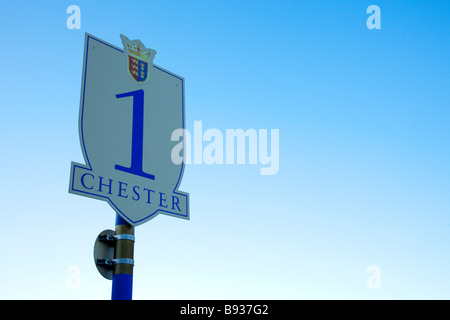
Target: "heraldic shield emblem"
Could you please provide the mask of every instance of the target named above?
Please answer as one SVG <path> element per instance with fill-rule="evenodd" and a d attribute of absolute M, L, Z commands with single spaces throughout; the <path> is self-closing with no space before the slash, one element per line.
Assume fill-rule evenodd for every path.
<path fill-rule="evenodd" d="M 136 82 L 141 83 L 146 82 L 148 79 L 149 62 L 151 66 L 156 53 L 155 50 L 145 48 L 145 46 L 139 40 L 135 40 L 131 41 L 123 35 L 121 35 L 123 45 L 126 52 L 128 56 L 128 70 L 129 74 Z"/>
<path fill-rule="evenodd" d="M 70 193 L 106 201 L 123 218 L 132 225 L 137 226 L 161 214 L 182 218 L 189 219 L 189 194 L 178 190 L 184 171 L 184 163 L 176 164 L 172 161 L 171 154 L 175 142 L 171 141 L 173 130 L 185 128 L 184 87 L 184 78 L 153 64 L 156 51 L 147 48 L 138 40 L 131 41 L 121 34 L 123 50 L 86 33 L 83 67 L 79 120 L 79 136 L 85 164 L 72 163 L 69 189 Z"/>

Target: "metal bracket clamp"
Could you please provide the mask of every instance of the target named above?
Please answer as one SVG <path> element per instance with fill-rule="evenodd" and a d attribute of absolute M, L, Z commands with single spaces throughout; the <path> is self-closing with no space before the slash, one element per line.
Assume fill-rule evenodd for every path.
<path fill-rule="evenodd" d="M 124 242 L 117 242 L 123 240 L 127 240 L 135 242 L 135 238 L 134 235 L 127 233 L 116 234 L 115 230 L 103 230 L 98 236 L 94 245 L 94 262 L 100 274 L 108 280 L 112 280 L 115 272 L 124 273 L 128 270 L 133 268 L 134 264 L 133 254 L 124 256 L 130 258 L 115 258 L 115 250 L 118 245 L 125 245 L 129 247 L 130 243 Z"/>
<path fill-rule="evenodd" d="M 118 235 L 114 235 L 114 238 L 117 240 L 130 240 L 134 242 L 135 240 L 135 236 L 130 234 L 120 234 Z"/>
<path fill-rule="evenodd" d="M 121 234 L 117 235 L 106 234 L 102 235 L 99 235 L 98 240 L 104 242 L 111 242 L 119 240 L 128 240 L 135 241 L 135 236 L 130 234 Z"/>
<path fill-rule="evenodd" d="M 134 259 L 124 258 L 119 258 L 117 259 L 97 259 L 96 262 L 97 265 L 105 267 L 111 267 L 111 268 L 117 264 L 129 264 L 133 266 L 134 266 Z"/>

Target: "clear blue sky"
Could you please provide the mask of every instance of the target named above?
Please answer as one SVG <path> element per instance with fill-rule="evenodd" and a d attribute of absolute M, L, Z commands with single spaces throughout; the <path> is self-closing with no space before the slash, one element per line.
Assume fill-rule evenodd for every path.
<path fill-rule="evenodd" d="M 78 136 L 79 101 L 85 31 L 121 48 L 120 33 L 137 40 L 158 51 L 154 63 L 186 78 L 186 125 L 192 130 L 194 121 L 201 120 L 205 129 L 280 129 L 280 171 L 274 176 L 260 176 L 259 165 L 188 165 L 180 189 L 190 193 L 191 221 L 161 215 L 136 229 L 134 299 L 450 299 L 450 124 L 450 1 L 211 1 L 0 1 L 1 62 L 0 175 L 0 196 L 2 224 L 2 256 L 11 263 L 2 264 L 0 299 L 110 299 L 111 283 L 98 274 L 91 254 L 97 233 L 114 227 L 114 213 L 107 203 L 68 194 L 70 161 L 84 163 Z M 73 3 L 81 8 L 81 30 L 68 30 L 66 8 Z M 368 30 L 366 7 L 374 4 L 381 8 L 381 30 Z M 372 265 L 379 266 L 381 289 L 368 290 L 366 269 Z M 73 266 L 80 272 L 80 288 L 68 287 Z"/>

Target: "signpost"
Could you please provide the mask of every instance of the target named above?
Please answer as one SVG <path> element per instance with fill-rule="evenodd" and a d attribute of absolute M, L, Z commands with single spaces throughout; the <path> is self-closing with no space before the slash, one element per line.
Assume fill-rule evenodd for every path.
<path fill-rule="evenodd" d="M 185 127 L 184 84 L 183 78 L 152 63 L 157 51 L 146 48 L 140 40 L 131 40 L 121 34 L 123 49 L 114 46 L 86 33 L 85 43 L 79 118 L 79 136 L 85 164 L 72 163 L 71 167 L 69 192 L 75 194 L 108 202 L 117 214 L 115 236 L 98 235 L 96 247 L 105 242 L 114 247 L 114 259 L 94 257 L 98 268 L 113 268 L 113 299 L 131 299 L 132 272 L 134 264 L 133 255 L 134 227 L 146 222 L 160 214 L 189 219 L 189 194 L 178 190 L 184 172 L 184 163 L 176 164 L 170 159 L 173 146 L 171 135 L 174 130 Z"/>

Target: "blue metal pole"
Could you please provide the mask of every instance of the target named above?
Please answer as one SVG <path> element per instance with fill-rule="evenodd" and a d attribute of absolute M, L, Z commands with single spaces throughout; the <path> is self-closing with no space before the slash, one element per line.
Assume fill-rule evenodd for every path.
<path fill-rule="evenodd" d="M 116 214 L 116 223 L 115 232 L 119 237 L 115 244 L 114 259 L 119 259 L 119 263 L 114 266 L 114 272 L 112 282 L 112 291 L 111 300 L 132 300 L 133 269 L 133 265 L 129 263 L 120 263 L 120 261 L 128 259 L 133 259 L 134 252 L 134 240 L 126 239 L 120 239 L 120 235 L 126 234 L 134 236 L 134 227 L 126 222 L 122 217 Z"/>

